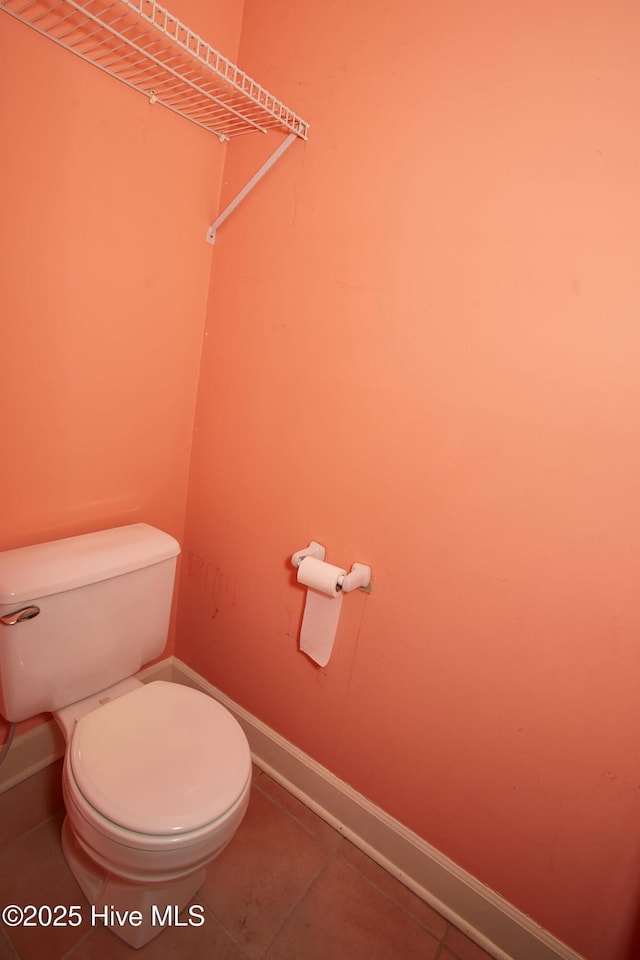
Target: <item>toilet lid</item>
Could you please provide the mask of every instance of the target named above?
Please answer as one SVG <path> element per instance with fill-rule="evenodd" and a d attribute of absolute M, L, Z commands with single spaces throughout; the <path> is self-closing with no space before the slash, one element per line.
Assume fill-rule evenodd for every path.
<path fill-rule="evenodd" d="M 180 834 L 200 828 L 224 816 L 240 797 L 251 775 L 251 759 L 246 737 L 234 717 L 222 706 L 207 695 L 188 687 L 156 680 L 106 704 L 79 720 L 71 738 L 69 757 L 72 773 L 80 791 L 89 804 L 106 818 L 129 830 L 154 835 Z"/>

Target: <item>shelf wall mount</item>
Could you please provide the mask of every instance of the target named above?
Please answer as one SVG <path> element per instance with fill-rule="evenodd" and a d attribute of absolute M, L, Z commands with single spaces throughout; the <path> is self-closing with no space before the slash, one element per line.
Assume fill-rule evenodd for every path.
<path fill-rule="evenodd" d="M 158 103 L 225 141 L 247 133 L 277 131 L 284 133 L 286 139 L 235 200 L 218 218 L 209 230 L 208 242 L 214 242 L 216 228 L 295 139 L 307 140 L 308 124 L 283 103 L 154 0 L 0 0 L 0 9 L 34 30 L 148 98 L 151 103 Z"/>
<path fill-rule="evenodd" d="M 265 162 L 248 182 L 245 186 L 227 206 L 211 225 L 208 230 L 206 238 L 208 243 L 215 244 L 217 230 L 219 227 L 276 162 L 280 157 L 291 145 L 298 137 L 294 134 L 289 134 L 269 158 Z"/>

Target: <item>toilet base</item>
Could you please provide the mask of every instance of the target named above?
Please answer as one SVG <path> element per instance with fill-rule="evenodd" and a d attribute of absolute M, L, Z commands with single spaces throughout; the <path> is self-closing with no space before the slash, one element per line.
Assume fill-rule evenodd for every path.
<path fill-rule="evenodd" d="M 143 886 L 112 874 L 91 860 L 76 839 L 66 816 L 62 830 L 62 845 L 65 858 L 70 869 L 91 907 L 90 922 L 96 926 L 102 923 L 129 946 L 138 949 L 149 942 L 166 928 L 178 923 L 178 914 L 189 902 L 205 881 L 205 871 L 202 867 L 184 877 L 163 883 Z M 203 921 L 202 913 L 197 911 L 192 920 L 193 925 L 201 925 Z"/>

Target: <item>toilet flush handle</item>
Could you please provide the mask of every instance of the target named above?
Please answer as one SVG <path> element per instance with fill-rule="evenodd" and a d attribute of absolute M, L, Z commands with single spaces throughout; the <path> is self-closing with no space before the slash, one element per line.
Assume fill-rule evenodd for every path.
<path fill-rule="evenodd" d="M 0 623 L 9 626 L 14 625 L 20 621 L 32 619 L 40 613 L 40 608 L 35 605 L 29 605 L 0 618 Z"/>

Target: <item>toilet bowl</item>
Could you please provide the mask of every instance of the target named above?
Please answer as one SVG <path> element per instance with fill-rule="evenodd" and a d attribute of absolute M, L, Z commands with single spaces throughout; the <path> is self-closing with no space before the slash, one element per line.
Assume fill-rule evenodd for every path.
<path fill-rule="evenodd" d="M 154 923 L 168 906 L 177 912 L 185 906 L 205 880 L 203 867 L 222 852 L 241 822 L 248 804 L 251 781 L 251 759 L 245 735 L 230 713 L 210 697 L 188 687 L 157 681 L 144 685 L 132 678 L 54 714 L 68 739 L 63 768 L 63 793 L 67 815 L 63 833 L 63 849 L 69 866 L 97 916 L 102 917 L 106 908 L 140 912 L 142 922 L 111 927 L 130 946 L 141 947 L 162 930 Z"/>
<path fill-rule="evenodd" d="M 47 710 L 53 713 L 66 738 L 62 786 L 66 810 L 62 839 L 65 857 L 91 907 L 91 922 L 103 922 L 132 947 L 140 947 L 160 933 L 168 921 L 186 906 L 205 880 L 204 866 L 221 852 L 233 836 L 247 809 L 251 782 L 251 756 L 244 732 L 228 710 L 205 694 L 189 687 L 158 680 L 145 685 L 131 674 L 162 652 L 167 633 L 178 544 L 172 537 L 144 524 L 135 525 L 0 553 L 0 713 L 14 722 Z"/>
<path fill-rule="evenodd" d="M 169 881 L 208 862 L 224 848 L 241 822 L 248 804 L 251 776 L 251 760 L 245 735 L 230 713 L 210 697 L 184 686 L 158 681 L 145 685 L 132 680 L 104 691 L 98 699 L 109 702 L 81 716 L 70 729 L 69 719 L 79 711 L 72 706 L 54 715 L 69 738 L 63 768 L 63 794 L 71 829 L 81 847 L 101 867 L 125 879 L 142 883 Z"/>

